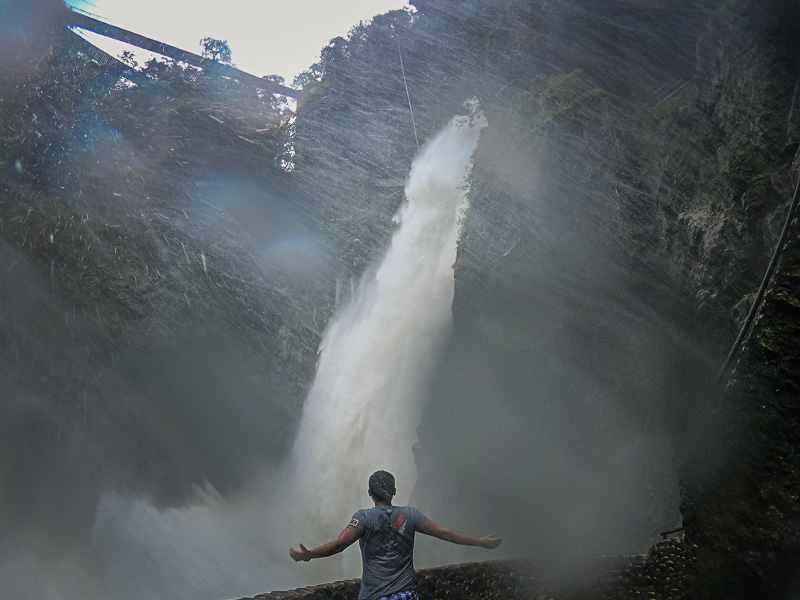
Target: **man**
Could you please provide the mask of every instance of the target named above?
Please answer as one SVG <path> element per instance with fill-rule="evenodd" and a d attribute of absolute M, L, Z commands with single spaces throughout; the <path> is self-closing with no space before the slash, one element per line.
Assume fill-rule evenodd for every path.
<path fill-rule="evenodd" d="M 288 554 L 296 561 L 303 561 L 330 556 L 341 552 L 358 540 L 361 549 L 363 570 L 359 600 L 418 600 L 416 594 L 413 561 L 414 535 L 418 532 L 457 544 L 476 546 L 494 550 L 502 541 L 496 534 L 477 538 L 441 526 L 427 518 L 418 509 L 408 506 L 393 506 L 391 500 L 396 493 L 394 476 L 385 471 L 377 471 L 370 476 L 368 493 L 376 506 L 357 511 L 337 539 L 312 550 L 307 550 L 301 543 L 298 550 L 291 548 Z"/>

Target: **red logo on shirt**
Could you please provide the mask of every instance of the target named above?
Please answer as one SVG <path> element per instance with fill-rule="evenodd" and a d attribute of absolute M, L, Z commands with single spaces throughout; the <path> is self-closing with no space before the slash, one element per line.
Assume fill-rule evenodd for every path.
<path fill-rule="evenodd" d="M 393 525 L 393 528 L 400 533 L 403 534 L 406 528 L 407 524 L 402 515 L 403 514 L 398 514 L 398 515 Z"/>
<path fill-rule="evenodd" d="M 349 525 L 354 527 L 358 525 L 359 521 L 358 519 L 354 518 L 353 517 L 350 521 Z"/>

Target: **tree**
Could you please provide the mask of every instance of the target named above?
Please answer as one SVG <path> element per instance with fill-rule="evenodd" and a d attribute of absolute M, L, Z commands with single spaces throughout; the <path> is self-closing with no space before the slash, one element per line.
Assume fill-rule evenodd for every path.
<path fill-rule="evenodd" d="M 124 50 L 118 58 L 123 63 L 130 68 L 135 69 L 138 67 L 138 61 L 136 61 L 135 56 L 133 52 L 129 50 Z"/>
<path fill-rule="evenodd" d="M 203 47 L 202 56 L 208 58 L 227 64 L 231 64 L 232 55 L 231 50 L 226 40 L 220 40 L 209 37 L 205 37 L 200 40 L 200 45 Z"/>
<path fill-rule="evenodd" d="M 293 87 L 303 89 L 309 86 L 319 83 L 322 77 L 322 68 L 321 63 L 317 62 L 307 69 L 295 76 L 293 80 Z"/>

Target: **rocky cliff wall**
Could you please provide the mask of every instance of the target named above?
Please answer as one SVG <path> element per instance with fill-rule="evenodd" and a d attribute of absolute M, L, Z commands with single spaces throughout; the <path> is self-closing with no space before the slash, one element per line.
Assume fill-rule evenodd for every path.
<path fill-rule="evenodd" d="M 42 2 L 9 8 L 8 18 L 19 46 L 5 45 L 0 70 L 0 135 L 0 386 L 2 390 L 0 464 L 2 530 L 10 536 L 41 528 L 67 544 L 87 542 L 98 496 L 109 491 L 147 499 L 161 506 L 180 504 L 194 497 L 193 486 L 209 483 L 221 491 L 237 489 L 253 472 L 281 456 L 314 369 L 318 341 L 333 300 L 333 287 L 325 280 L 325 293 L 314 288 L 326 260 L 319 246 L 297 244 L 282 252 L 281 242 L 312 237 L 286 187 L 288 175 L 276 161 L 281 146 L 282 104 L 234 84 L 202 77 L 174 65 L 154 64 L 137 76 L 138 84 L 120 83 L 120 70 L 107 71 L 86 55 L 79 38 L 65 27 L 61 2 Z"/>
<path fill-rule="evenodd" d="M 435 507 L 457 513 L 465 527 L 471 515 L 490 510 L 493 529 L 522 528 L 546 546 L 568 545 L 585 550 L 584 532 L 616 551 L 644 551 L 656 533 L 678 525 L 678 463 L 697 461 L 709 424 L 705 410 L 713 396 L 713 381 L 770 257 L 793 185 L 791 164 L 797 150 L 797 113 L 793 110 L 797 70 L 794 4 L 778 2 L 763 11 L 739 2 L 711 3 L 687 7 L 647 6 L 617 22 L 601 20 L 605 10 L 586 3 L 576 13 L 558 13 L 574 30 L 531 49 L 533 56 L 553 57 L 569 70 L 508 84 L 508 102 L 486 101 L 490 124 L 481 139 L 471 180 L 471 201 L 456 262 L 455 329 L 420 432 L 421 479 L 429 489 L 444 481 L 466 500 L 454 509 L 445 498 Z M 595 40 L 637 37 L 614 27 L 648 31 L 657 21 L 676 36 L 639 39 L 656 45 L 669 70 L 624 54 L 626 50 L 599 52 L 582 62 L 577 48 L 590 49 Z M 455 448 L 469 458 L 469 467 L 454 476 L 438 459 Z M 524 496 L 533 515 L 550 515 L 539 523 L 521 505 L 505 523 L 501 514 Z M 623 65 L 630 70 L 626 86 L 612 75 Z M 570 41 L 574 63 L 567 62 L 559 42 Z M 499 450 L 497 440 L 504 439 L 513 449 Z M 463 406 L 488 406 L 472 414 Z M 488 483 L 476 491 L 474 481 Z"/>
<path fill-rule="evenodd" d="M 697 598 L 792 598 L 800 591 L 800 513 L 797 505 L 800 494 L 800 461 L 798 454 L 800 427 L 797 416 L 798 392 L 797 374 L 800 363 L 800 225 L 795 217 L 774 279 L 752 332 L 739 356 L 735 370 L 707 412 L 709 427 L 697 461 L 687 466 L 684 487 L 683 513 L 687 539 L 696 553 L 698 569 L 694 589 Z"/>
<path fill-rule="evenodd" d="M 475 159 L 470 207 L 456 265 L 455 332 L 420 438 L 432 459 L 420 469 L 431 485 L 442 480 L 458 487 L 434 459 L 454 446 L 470 456 L 477 481 L 493 482 L 482 492 L 487 499 L 499 485 L 525 496 L 535 514 L 553 508 L 543 497 L 564 498 L 564 512 L 552 511 L 554 529 L 535 528 L 539 542 L 563 543 L 565 524 L 601 536 L 607 547 L 633 540 L 643 543 L 673 520 L 678 485 L 661 455 L 672 453 L 685 467 L 684 518 L 695 523 L 688 541 L 701 547 L 698 597 L 726 597 L 718 590 L 743 597 L 782 597 L 793 577 L 794 543 L 793 417 L 793 377 L 774 373 L 759 380 L 762 393 L 732 392 L 719 404 L 713 381 L 766 267 L 792 193 L 797 152 L 797 5 L 779 2 L 757 11 L 748 2 L 707 3 L 700 30 L 687 26 L 683 32 L 694 53 L 684 73 L 664 74 L 664 91 L 654 84 L 648 95 L 638 86 L 654 74 L 631 69 L 631 94 L 624 96 L 595 65 L 539 79 L 504 108 L 496 108 Z M 597 475 L 576 486 L 554 474 L 544 490 L 525 474 L 546 472 L 554 454 Z M 627 478 L 607 469 L 614 452 L 605 445 L 621 448 L 622 459 L 641 469 Z M 721 473 L 703 481 L 710 439 L 737 441 L 714 449 Z M 514 441 L 514 452 L 491 459 L 495 451 L 487 430 Z M 474 419 L 459 413 L 459 407 L 491 397 L 491 409 Z M 464 514 L 507 508 L 510 504 L 481 501 L 464 508 Z M 601 499 L 612 479 L 615 504 L 604 511 Z M 771 406 L 769 383 L 780 381 L 780 400 Z M 781 368 L 791 372 L 795 350 L 788 347 Z M 477 494 L 471 480 L 459 488 L 464 496 Z M 597 464 L 585 459 L 589 452 L 607 452 Z M 683 53 L 663 47 L 680 66 Z M 574 498 L 592 497 L 593 511 Z M 646 441 L 643 448 L 628 435 L 634 431 Z M 619 429 L 600 418 L 611 413 Z"/>

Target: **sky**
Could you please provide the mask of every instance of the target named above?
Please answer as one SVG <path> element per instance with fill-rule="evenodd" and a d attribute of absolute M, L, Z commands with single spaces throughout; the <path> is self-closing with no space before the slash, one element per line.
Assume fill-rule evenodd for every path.
<path fill-rule="evenodd" d="M 351 27 L 376 15 L 408 6 L 403 0 L 226 0 L 222 2 L 212 0 L 65 0 L 69 4 L 112 24 L 198 54 L 200 50 L 199 39 L 206 37 L 227 40 L 232 52 L 232 61 L 238 68 L 258 76 L 275 74 L 283 76 L 288 85 L 294 77 L 318 60 L 320 50 L 335 36 L 345 36 Z M 129 47 L 93 34 L 86 37 L 116 57 Z"/>

